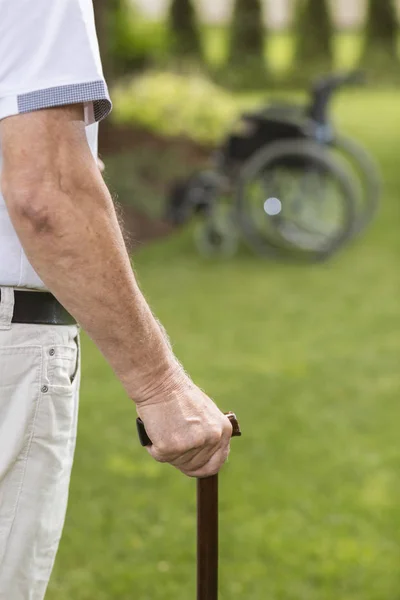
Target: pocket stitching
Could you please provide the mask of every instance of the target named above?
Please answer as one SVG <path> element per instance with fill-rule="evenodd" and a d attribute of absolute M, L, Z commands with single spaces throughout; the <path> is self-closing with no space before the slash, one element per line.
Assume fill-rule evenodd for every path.
<path fill-rule="evenodd" d="M 74 338 L 75 349 L 68 346 L 51 346 L 45 349 L 44 355 L 45 357 L 45 373 L 46 385 L 52 390 L 71 394 L 74 390 L 74 385 L 79 369 L 80 354 L 79 337 Z M 53 378 L 54 364 L 57 361 L 68 361 L 68 363 L 73 363 L 75 366 L 72 376 L 68 375 L 69 383 L 68 385 L 61 385 L 56 383 L 52 383 Z M 75 354 L 75 356 L 67 355 L 58 354 L 57 351 L 63 348 L 67 348 Z M 54 348 L 56 352 L 52 357 L 48 355 L 48 348 Z"/>
<path fill-rule="evenodd" d="M 30 346 L 22 346 L 18 347 L 10 346 L 2 346 L 0 349 L 0 355 L 4 355 L 8 356 L 11 354 L 21 354 L 30 353 L 34 350 L 36 350 L 35 354 L 41 354 L 42 349 L 41 346 L 36 345 L 32 345 Z"/>

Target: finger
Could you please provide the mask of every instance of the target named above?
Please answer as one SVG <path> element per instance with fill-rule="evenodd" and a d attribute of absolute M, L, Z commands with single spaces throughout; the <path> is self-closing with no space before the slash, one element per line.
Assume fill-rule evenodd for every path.
<path fill-rule="evenodd" d="M 181 470 L 194 471 L 201 468 L 208 463 L 220 448 L 220 442 L 218 444 L 204 448 L 200 449 L 196 449 L 189 452 L 184 455 L 179 457 L 175 460 L 171 461 L 172 465 Z"/>
<path fill-rule="evenodd" d="M 155 446 L 151 445 L 152 446 L 146 446 L 145 448 L 149 455 L 155 460 L 160 463 L 164 463 L 168 462 L 167 458 L 160 452 L 158 450 Z"/>
<path fill-rule="evenodd" d="M 233 426 L 231 422 L 228 417 L 226 417 L 226 421 L 223 430 L 222 437 L 223 441 L 224 441 L 229 444 L 233 434 Z"/>
<path fill-rule="evenodd" d="M 230 451 L 230 444 L 228 447 L 220 448 L 208 462 L 200 468 L 192 470 L 182 469 L 181 470 L 184 474 L 190 477 L 201 478 L 208 477 L 217 474 L 220 470 L 228 458 Z"/>
<path fill-rule="evenodd" d="M 168 446 L 162 447 L 155 445 L 147 447 L 147 451 L 157 462 L 164 463 L 169 463 L 183 471 L 196 471 L 200 469 L 209 462 L 219 449 L 229 446 L 232 435 L 233 428 L 229 419 L 224 417 L 222 431 L 214 432 L 214 444 L 210 439 L 204 447 L 204 442 L 200 443 L 185 451 L 178 448 L 175 452 L 168 450 Z"/>
<path fill-rule="evenodd" d="M 232 424 L 227 417 L 226 420 L 218 437 L 213 444 L 209 443 L 205 448 L 199 447 L 189 451 L 176 458 L 169 461 L 172 465 L 181 470 L 192 472 L 196 471 L 204 467 L 219 450 L 227 449 L 229 454 L 229 447 L 232 434 Z"/>
<path fill-rule="evenodd" d="M 149 453 L 157 462 L 164 463 L 169 463 L 173 466 L 179 469 L 196 470 L 207 464 L 212 457 L 220 448 L 220 443 L 209 445 L 205 448 L 201 446 L 193 448 L 183 453 L 169 454 L 154 446 L 150 446 L 146 448 Z"/>
<path fill-rule="evenodd" d="M 232 436 L 233 429 L 230 420 L 227 418 L 223 428 L 220 441 L 212 447 L 202 452 L 198 452 L 186 455 L 182 461 L 181 457 L 172 463 L 176 467 L 185 472 L 192 472 L 190 473 L 198 472 L 205 467 L 218 452 L 222 455 L 228 456 L 230 449 L 230 443 Z"/>
<path fill-rule="evenodd" d="M 197 445 L 193 445 L 189 450 L 185 450 L 179 449 L 172 451 L 166 446 L 165 448 L 155 445 L 148 446 L 147 449 L 150 455 L 156 460 L 163 463 L 167 462 L 172 464 L 181 459 L 186 460 L 184 459 L 190 460 L 203 448 L 204 444 L 198 443 Z"/>

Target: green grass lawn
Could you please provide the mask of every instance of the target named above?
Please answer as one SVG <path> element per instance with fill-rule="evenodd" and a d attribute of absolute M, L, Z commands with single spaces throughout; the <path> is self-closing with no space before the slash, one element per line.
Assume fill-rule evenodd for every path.
<path fill-rule="evenodd" d="M 244 252 L 232 262 L 204 262 L 195 253 L 188 233 L 142 250 L 135 258 L 138 277 L 151 305 L 169 331 L 178 354 L 195 380 L 217 400 L 221 408 L 238 411 L 245 435 L 234 442 L 231 458 L 221 477 L 221 600 L 394 600 L 399 597 L 400 523 L 400 371 L 400 295 L 399 272 L 400 246 L 400 169 L 399 165 L 400 93 L 356 93 L 343 95 L 335 107 L 341 127 L 367 144 L 381 162 L 386 186 L 383 206 L 377 222 L 363 239 L 326 265 L 307 267 L 285 266 L 260 260 Z M 139 446 L 135 434 L 135 410 L 95 348 L 85 337 L 83 347 L 84 372 L 79 439 L 67 523 L 47 600 L 190 600 L 195 598 L 195 484 L 170 468 L 153 462 Z"/>

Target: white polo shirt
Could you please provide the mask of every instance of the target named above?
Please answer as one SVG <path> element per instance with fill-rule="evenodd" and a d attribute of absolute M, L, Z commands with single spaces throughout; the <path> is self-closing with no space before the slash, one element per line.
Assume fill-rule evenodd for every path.
<path fill-rule="evenodd" d="M 111 104 L 102 69 L 95 27 L 92 0 L 0 0 L 0 119 L 15 115 L 51 107 L 80 103 L 84 105 L 88 139 L 93 155 L 97 157 L 97 144 L 98 122 L 110 112 Z M 37 289 L 44 289 L 43 284 L 28 261 L 11 223 L 0 189 L 0 285 Z M 0 171 L 1 167 L 1 150 L 0 146 Z"/>

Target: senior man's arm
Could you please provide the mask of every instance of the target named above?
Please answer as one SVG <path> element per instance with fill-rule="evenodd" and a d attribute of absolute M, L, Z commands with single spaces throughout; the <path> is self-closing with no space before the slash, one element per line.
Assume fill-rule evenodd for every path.
<path fill-rule="evenodd" d="M 87 143 L 82 105 L 73 105 L 11 116 L 0 122 L 0 138 L 4 159 L 1 186 L 11 219 L 30 262 L 47 286 L 89 334 L 109 362 L 131 398 L 136 402 L 154 445 L 149 451 L 157 460 L 170 462 L 190 476 L 204 476 L 217 472 L 228 456 L 231 425 L 211 400 L 190 380 L 175 357 L 161 327 L 152 314 L 136 282 L 115 213 L 111 198 Z"/>

